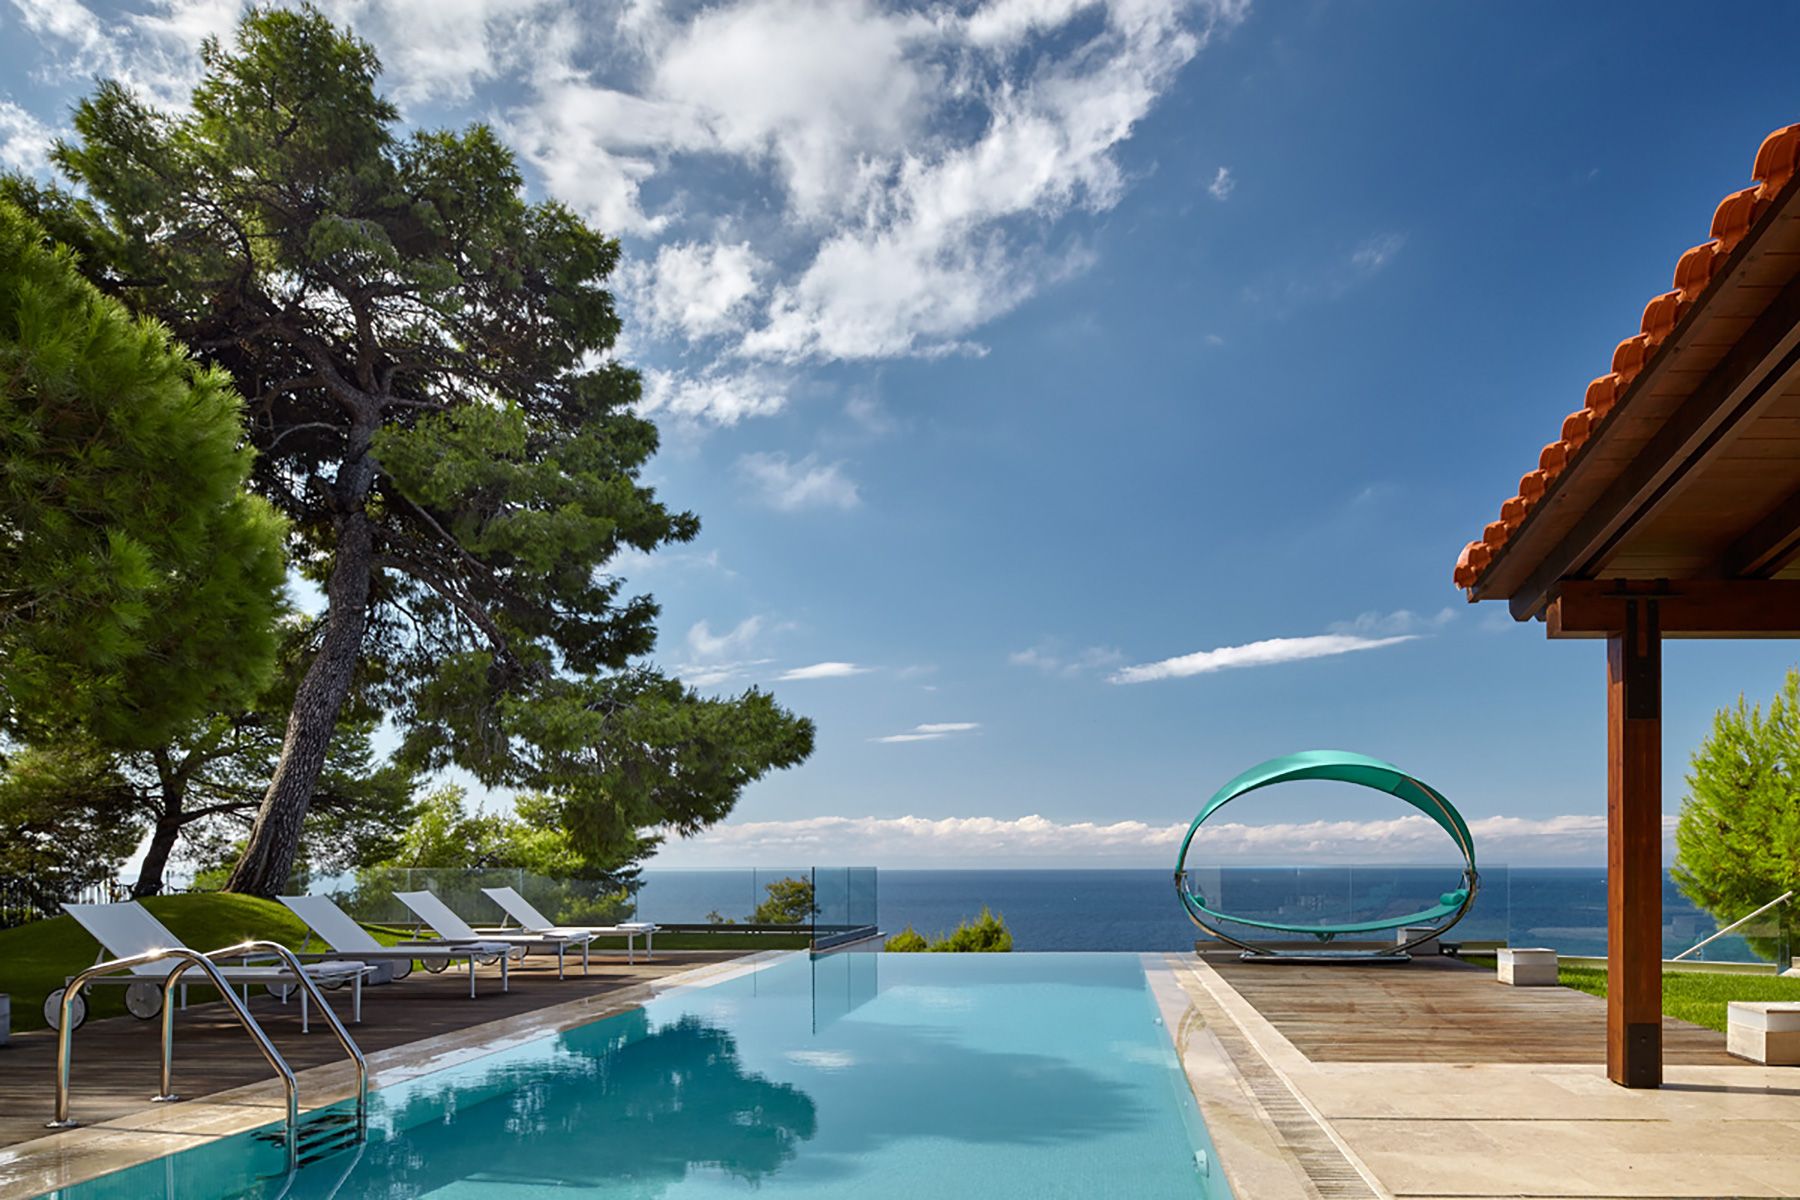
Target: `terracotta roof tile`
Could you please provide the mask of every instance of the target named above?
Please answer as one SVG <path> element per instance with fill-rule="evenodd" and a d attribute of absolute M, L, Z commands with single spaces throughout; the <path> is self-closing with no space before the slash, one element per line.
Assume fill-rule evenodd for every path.
<path fill-rule="evenodd" d="M 1643 370 L 1659 345 L 1672 335 L 1689 309 L 1711 284 L 1719 269 L 1775 197 L 1800 171 L 1800 123 L 1770 133 L 1755 156 L 1752 174 L 1758 184 L 1729 194 L 1718 205 L 1711 224 L 1711 239 L 1682 253 L 1674 269 L 1672 290 L 1653 298 L 1645 308 L 1639 333 L 1618 344 L 1613 355 L 1611 373 L 1595 378 L 1586 389 L 1584 407 L 1563 419 L 1561 439 L 1543 448 L 1537 469 L 1521 477 L 1517 494 L 1502 505 L 1500 520 L 1488 523 L 1481 540 L 1467 544 L 1459 558 L 1454 573 L 1456 585 L 1471 589 L 1556 479 L 1604 423 L 1632 381 Z"/>
<path fill-rule="evenodd" d="M 1596 420 L 1604 418 L 1611 410 L 1624 386 L 1624 380 L 1616 372 L 1598 378 L 1591 382 L 1586 392 L 1585 407 L 1593 414 Z"/>
<path fill-rule="evenodd" d="M 1671 291 L 1652 299 L 1646 307 L 1641 324 L 1643 334 L 1651 340 L 1652 344 L 1660 344 L 1673 331 L 1688 306 L 1683 302 L 1681 291 Z"/>
<path fill-rule="evenodd" d="M 1772 199 L 1793 176 L 1800 161 L 1800 123 L 1773 132 L 1765 139 L 1756 156 L 1752 174 L 1761 184 L 1761 199 Z"/>
<path fill-rule="evenodd" d="M 1715 269 L 1725 256 L 1719 241 L 1713 240 L 1694 247 L 1685 252 L 1678 261 L 1673 278 L 1673 286 L 1685 302 L 1692 303 L 1710 282 Z"/>
<path fill-rule="evenodd" d="M 1722 250 L 1727 253 L 1737 245 L 1752 227 L 1758 214 L 1760 185 L 1746 188 L 1725 197 L 1716 209 L 1711 228 L 1711 234 L 1720 244 Z"/>

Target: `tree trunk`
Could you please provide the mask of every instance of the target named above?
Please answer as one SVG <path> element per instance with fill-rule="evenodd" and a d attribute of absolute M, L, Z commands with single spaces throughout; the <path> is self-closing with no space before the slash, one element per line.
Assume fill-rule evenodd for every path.
<path fill-rule="evenodd" d="M 138 878 L 130 891 L 134 899 L 162 894 L 165 885 L 164 874 L 182 825 L 178 810 L 172 815 L 166 812 L 157 820 Z"/>
<path fill-rule="evenodd" d="M 254 822 L 244 851 L 224 890 L 272 897 L 287 884 L 298 852 L 304 819 L 362 649 L 373 571 L 373 530 L 358 497 L 357 507 L 340 520 L 334 565 L 327 588 L 326 632 L 318 654 L 297 689 L 278 765 Z"/>

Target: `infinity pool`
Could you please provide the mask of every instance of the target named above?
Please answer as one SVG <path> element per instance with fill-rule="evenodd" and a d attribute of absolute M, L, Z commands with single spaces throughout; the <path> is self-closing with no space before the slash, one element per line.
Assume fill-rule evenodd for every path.
<path fill-rule="evenodd" d="M 634 1010 L 381 1090 L 372 1096 L 368 1143 L 308 1162 L 290 1180 L 282 1147 L 268 1133 L 239 1135 L 51 1194 L 80 1200 L 251 1197 L 629 1198 L 810 1197 L 1018 1200 L 1057 1197 L 1226 1197 L 1227 1191 L 1136 954 L 901 955 L 846 953 L 813 958 L 800 953 L 713 983 L 677 988 Z"/>

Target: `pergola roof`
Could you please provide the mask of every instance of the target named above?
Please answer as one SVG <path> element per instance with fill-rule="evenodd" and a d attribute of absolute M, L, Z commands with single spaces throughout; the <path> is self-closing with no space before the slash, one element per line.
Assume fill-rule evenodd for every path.
<path fill-rule="evenodd" d="M 1683 252 L 1675 266 L 1672 290 L 1649 301 L 1638 333 L 1617 345 L 1609 372 L 1589 383 L 1584 405 L 1572 413 L 1480 538 L 1464 548 L 1453 577 L 1472 600 L 1508 599 L 1516 619 L 1536 617 L 1575 580 L 1800 580 L 1800 282 L 1800 123 L 1770 133 L 1753 161 L 1754 184 L 1724 197 L 1713 217 L 1710 240 Z"/>

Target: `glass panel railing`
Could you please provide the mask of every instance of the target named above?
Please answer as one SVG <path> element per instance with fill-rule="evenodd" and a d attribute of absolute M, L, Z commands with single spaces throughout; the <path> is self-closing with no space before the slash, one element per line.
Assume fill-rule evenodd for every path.
<path fill-rule="evenodd" d="M 1409 918 L 1421 925 L 1443 925 L 1464 884 L 1463 863 L 1403 865 L 1336 864 L 1325 866 L 1189 866 L 1185 882 L 1189 892 L 1207 912 L 1242 919 L 1217 921 L 1219 928 L 1242 941 L 1256 942 L 1330 941 L 1342 945 L 1384 945 L 1394 943 Z M 1482 867 L 1475 904 L 1447 940 L 1505 940 L 1509 923 L 1509 891 L 1506 867 Z"/>

